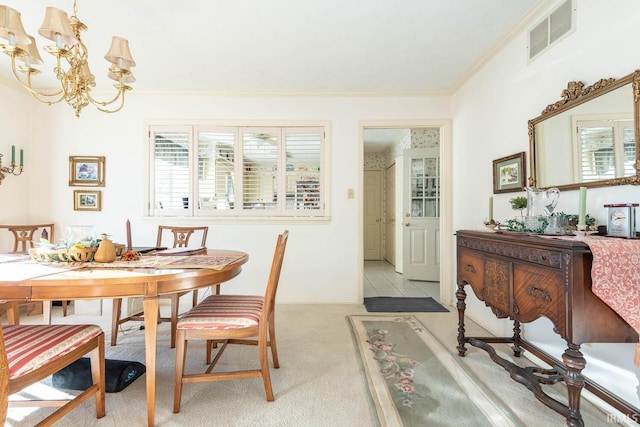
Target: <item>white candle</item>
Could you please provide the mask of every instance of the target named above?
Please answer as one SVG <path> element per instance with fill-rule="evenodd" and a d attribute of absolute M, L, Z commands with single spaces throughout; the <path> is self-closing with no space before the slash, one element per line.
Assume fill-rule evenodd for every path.
<path fill-rule="evenodd" d="M 582 230 L 586 229 L 586 195 L 587 187 L 580 187 L 579 192 L 579 210 L 578 229 Z"/>

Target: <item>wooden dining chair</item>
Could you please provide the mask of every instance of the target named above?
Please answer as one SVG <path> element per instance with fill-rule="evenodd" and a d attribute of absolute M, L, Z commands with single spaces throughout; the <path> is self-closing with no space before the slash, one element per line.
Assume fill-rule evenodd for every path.
<path fill-rule="evenodd" d="M 34 224 L 32 225 L 0 225 L 0 229 L 5 229 L 10 232 L 13 238 L 13 247 L 9 254 L 27 254 L 29 249 L 34 248 L 34 242 L 43 239 L 53 242 L 55 241 L 54 230 L 54 224 Z M 43 314 L 43 304 L 48 304 L 47 310 L 50 314 L 51 301 L 41 302 L 35 302 L 31 301 L 23 304 L 27 307 L 27 315 Z M 62 301 L 62 308 L 63 316 L 67 316 L 68 305 L 68 301 Z M 48 315 L 46 315 L 48 324 L 49 322 Z"/>
<path fill-rule="evenodd" d="M 180 247 L 189 247 L 189 241 L 194 234 L 201 233 L 201 240 L 200 247 L 206 247 L 206 242 L 208 231 L 208 226 L 184 227 L 176 227 L 159 225 L 156 246 L 161 247 L 164 236 L 168 236 L 173 238 L 173 248 Z M 192 300 L 192 307 L 198 303 L 198 291 L 197 289 L 193 291 Z M 216 292 L 219 293 L 219 285 L 216 285 Z"/>
<path fill-rule="evenodd" d="M 14 240 L 13 250 L 9 253 L 24 254 L 28 253 L 28 249 L 34 247 L 34 239 L 40 240 L 42 238 L 47 240 L 50 242 L 54 241 L 54 224 L 38 224 L 34 225 L 0 225 L 0 228 L 5 228 L 13 234 Z"/>
<path fill-rule="evenodd" d="M 37 425 L 42 426 L 50 426 L 90 397 L 94 396 L 97 419 L 105 416 L 105 357 L 104 334 L 100 327 L 93 325 L 4 325 L 0 330 L 0 425 L 5 425 L 8 407 L 59 407 Z M 91 371 L 93 384 L 83 392 L 67 400 L 9 400 L 10 396 L 42 380 L 86 355 L 90 353 Z"/>
<path fill-rule="evenodd" d="M 208 231 L 208 226 L 204 226 L 184 227 L 159 225 L 156 244 L 157 247 L 163 247 L 163 240 L 172 236 L 173 240 L 172 247 L 189 247 L 191 238 L 199 234 L 201 238 L 199 242 L 200 247 L 206 247 L 206 242 Z M 113 299 L 112 327 L 111 336 L 111 346 L 116 346 L 117 342 L 117 333 L 120 324 L 130 321 L 143 321 L 144 319 L 142 311 L 134 313 L 124 318 L 121 318 L 122 302 L 122 298 Z M 179 298 L 192 291 L 188 291 L 161 297 L 162 298 L 171 298 L 171 306 L 170 317 L 165 317 L 159 316 L 159 322 L 171 322 L 171 348 L 175 347 L 176 326 L 179 314 Z M 192 307 L 197 304 L 198 296 L 197 290 L 193 290 Z"/>
<path fill-rule="evenodd" d="M 183 383 L 189 383 L 262 377 L 266 394 L 267 401 L 274 401 L 270 376 L 267 347 L 271 348 L 272 360 L 274 368 L 279 368 L 275 331 L 275 301 L 278 284 L 288 238 L 288 231 L 285 231 L 278 237 L 264 296 L 238 295 L 211 295 L 189 311 L 178 321 L 174 381 L 174 399 L 173 412 L 177 414 L 180 410 Z M 256 345 L 258 350 L 260 368 L 237 371 L 211 372 L 229 344 Z M 206 340 L 206 361 L 209 365 L 203 374 L 184 374 L 187 346 L 189 340 Z M 221 344 L 213 361 L 211 361 L 211 348 Z"/>

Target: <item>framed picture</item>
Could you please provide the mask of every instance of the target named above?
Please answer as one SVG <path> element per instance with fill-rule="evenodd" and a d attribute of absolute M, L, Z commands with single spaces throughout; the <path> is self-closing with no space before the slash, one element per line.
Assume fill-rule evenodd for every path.
<path fill-rule="evenodd" d="M 493 175 L 494 193 L 501 193 L 523 191 L 524 189 L 526 171 L 525 156 L 525 152 L 521 152 L 516 154 L 504 157 L 493 161 Z"/>
<path fill-rule="evenodd" d="M 105 184 L 105 157 L 89 157 L 69 156 L 69 186 L 92 186 L 103 187 Z"/>
<path fill-rule="evenodd" d="M 74 190 L 74 210 L 79 211 L 101 211 L 101 191 L 95 190 L 88 191 L 86 190 Z"/>

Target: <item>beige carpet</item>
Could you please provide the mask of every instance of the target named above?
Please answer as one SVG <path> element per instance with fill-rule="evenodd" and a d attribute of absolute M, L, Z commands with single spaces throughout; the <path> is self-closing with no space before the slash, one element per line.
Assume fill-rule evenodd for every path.
<path fill-rule="evenodd" d="M 376 425 L 346 317 L 348 315 L 367 314 L 363 305 L 279 305 L 277 311 L 278 344 L 281 368 L 272 371 L 275 402 L 266 402 L 261 379 L 185 385 L 181 413 L 172 414 L 174 351 L 168 347 L 168 324 L 161 324 L 157 356 L 156 426 L 297 426 L 364 427 Z M 491 388 L 526 426 L 563 426 L 564 418 L 539 403 L 526 388 L 512 381 L 504 370 L 490 361 L 485 352 L 472 347 L 461 361 L 485 384 L 492 384 Z M 96 420 L 92 401 L 85 402 L 56 426 L 146 426 L 145 376 L 144 375 L 122 392 L 106 394 L 107 416 Z M 457 312 L 451 307 L 449 313 L 418 313 L 414 314 L 452 354 L 456 354 Z M 120 334 L 117 347 L 107 346 L 107 358 L 144 361 L 144 335 L 136 324 L 124 335 Z M 256 360 L 254 348 L 242 346 L 227 350 L 220 363 L 224 366 L 236 366 L 247 360 Z M 23 408 L 10 408 L 7 426 L 32 426 L 42 418 L 43 412 L 25 413 Z M 607 422 L 607 415 L 583 399 L 585 426 L 615 425 Z M 106 315 L 96 318 L 73 315 L 63 318 L 56 312 L 54 323 L 92 322 L 100 324 L 107 333 L 111 316 Z M 204 359 L 202 347 L 193 344 L 188 355 L 188 369 L 201 368 Z M 486 331 L 471 322 L 467 322 L 467 332 L 471 335 L 487 335 Z M 59 392 L 44 384 L 31 390 L 33 394 Z M 24 322 L 37 320 L 31 317 Z"/>

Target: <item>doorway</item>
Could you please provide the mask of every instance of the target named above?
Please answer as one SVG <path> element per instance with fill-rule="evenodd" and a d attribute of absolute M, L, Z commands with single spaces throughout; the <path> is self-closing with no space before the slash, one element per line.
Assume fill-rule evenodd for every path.
<path fill-rule="evenodd" d="M 438 273 L 435 280 L 410 280 L 403 275 L 404 255 L 403 251 L 405 222 L 410 223 L 411 211 L 405 221 L 404 203 L 406 186 L 402 176 L 404 169 L 403 153 L 405 149 L 428 146 L 435 147 L 437 152 L 442 138 L 439 138 L 440 126 L 426 126 L 418 123 L 400 127 L 392 126 L 364 125 L 362 129 L 363 157 L 363 248 L 363 296 L 417 297 L 430 296 L 437 300 L 441 300 L 442 294 Z M 372 209 L 372 199 L 366 189 L 372 168 L 382 175 L 381 205 L 382 217 L 376 229 L 381 230 L 381 252 L 378 259 L 374 259 L 366 248 L 369 232 L 365 231 L 371 224 L 371 220 L 366 218 Z M 443 249 L 439 244 L 437 258 L 442 260 L 441 253 Z M 437 265 L 437 274 L 442 267 Z"/>

